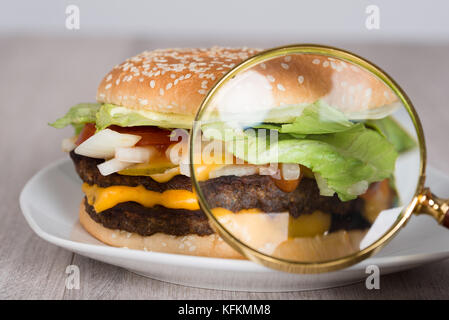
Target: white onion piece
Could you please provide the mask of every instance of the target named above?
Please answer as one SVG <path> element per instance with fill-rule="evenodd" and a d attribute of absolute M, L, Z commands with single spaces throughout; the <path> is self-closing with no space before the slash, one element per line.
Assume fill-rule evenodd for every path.
<path fill-rule="evenodd" d="M 76 143 L 77 138 L 75 135 L 74 137 L 68 138 L 62 140 L 61 147 L 64 152 L 70 152 L 76 148 L 75 141 Z"/>
<path fill-rule="evenodd" d="M 220 168 L 212 171 L 209 173 L 209 178 L 211 179 L 223 176 L 228 176 L 232 175 L 237 176 L 244 176 L 257 174 L 259 169 L 257 166 L 251 165 L 227 165 L 225 166 Z"/>
<path fill-rule="evenodd" d="M 133 165 L 133 163 L 127 162 L 123 162 L 113 158 L 102 163 L 97 166 L 100 172 L 103 176 L 106 176 L 119 171 L 127 168 Z"/>
<path fill-rule="evenodd" d="M 314 175 L 318 186 L 320 191 L 320 195 L 327 196 L 333 196 L 335 192 L 335 191 L 328 186 L 327 182 L 319 173 L 315 173 Z"/>
<path fill-rule="evenodd" d="M 115 149 L 115 159 L 123 162 L 140 163 L 144 163 L 149 162 L 151 158 L 155 156 L 158 152 L 155 147 L 150 146 L 148 147 L 130 147 L 132 148 L 124 147 L 120 147 Z"/>
<path fill-rule="evenodd" d="M 297 180 L 300 176 L 300 168 L 298 164 L 292 163 L 282 163 L 281 166 L 282 176 L 284 180 Z"/>
<path fill-rule="evenodd" d="M 274 175 L 277 173 L 278 169 L 278 164 L 277 164 L 273 163 L 275 164 L 271 164 L 268 166 L 263 166 L 259 167 L 259 174 L 262 175 Z"/>
<path fill-rule="evenodd" d="M 182 141 L 177 143 L 176 143 L 169 146 L 166 151 L 166 156 L 172 163 L 177 165 L 181 163 L 181 162 L 185 163 L 189 156 L 189 146 L 187 142 Z"/>
<path fill-rule="evenodd" d="M 105 129 L 100 131 L 89 138 L 81 144 L 75 149 L 75 153 L 85 156 L 93 158 L 98 158 L 105 159 L 112 158 L 115 154 L 115 149 L 121 147 L 131 147 L 135 145 L 141 138 L 140 136 L 129 134 L 122 134 L 109 129 Z"/>
<path fill-rule="evenodd" d="M 191 176 L 190 173 L 190 165 L 187 163 L 182 163 L 179 165 L 180 171 L 181 174 L 189 177 Z"/>

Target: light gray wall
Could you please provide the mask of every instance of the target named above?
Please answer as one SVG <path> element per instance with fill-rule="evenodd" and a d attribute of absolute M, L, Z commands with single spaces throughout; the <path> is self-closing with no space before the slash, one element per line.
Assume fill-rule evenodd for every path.
<path fill-rule="evenodd" d="M 327 0 L 290 1 L 284 0 L 173 0 L 145 1 L 141 0 L 115 1 L 62 0 L 16 1 L 2 1 L 0 9 L 0 34 L 44 34 L 69 35 L 109 36 L 171 37 L 175 36 L 204 37 L 217 39 L 234 38 L 249 38 L 280 39 L 284 42 L 328 41 L 333 39 L 370 42 L 374 41 L 447 42 L 449 38 L 449 0 L 401 0 L 341 0 L 337 1 Z M 76 4 L 80 9 L 80 31 L 70 31 L 65 28 L 65 9 L 68 4 Z M 377 5 L 380 10 L 380 30 L 367 30 L 365 26 L 366 15 L 365 10 L 369 4 Z"/>

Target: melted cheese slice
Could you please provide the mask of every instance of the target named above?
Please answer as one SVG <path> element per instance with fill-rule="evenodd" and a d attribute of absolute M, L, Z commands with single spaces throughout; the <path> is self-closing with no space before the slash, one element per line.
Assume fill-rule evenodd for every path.
<path fill-rule="evenodd" d="M 196 195 L 192 192 L 187 190 L 167 190 L 161 193 L 145 189 L 143 186 L 132 187 L 126 186 L 113 186 L 105 188 L 98 187 L 97 185 L 89 185 L 84 183 L 82 187 L 83 192 L 85 193 L 89 204 L 93 206 L 96 212 L 101 212 L 110 208 L 111 208 L 120 203 L 131 201 L 136 202 L 146 207 L 152 207 L 156 205 L 160 205 L 169 208 L 176 209 L 199 210 L 199 207 Z"/>

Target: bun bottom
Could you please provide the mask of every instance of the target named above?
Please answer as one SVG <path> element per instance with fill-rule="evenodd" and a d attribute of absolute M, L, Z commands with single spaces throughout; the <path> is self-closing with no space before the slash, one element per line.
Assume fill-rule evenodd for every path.
<path fill-rule="evenodd" d="M 139 250 L 208 257 L 234 259 L 245 259 L 242 255 L 233 249 L 216 234 L 201 236 L 194 234 L 183 236 L 177 236 L 161 233 L 157 233 L 150 236 L 143 236 L 136 233 L 131 233 L 123 230 L 107 228 L 93 220 L 86 211 L 84 201 L 80 204 L 79 216 L 80 222 L 87 232 L 103 243 L 113 246 Z M 336 259 L 351 254 L 360 250 L 360 243 L 368 230 L 353 230 L 349 231 L 341 230 L 330 234 L 307 238 L 298 238 L 281 241 L 271 254 L 276 257 L 299 261 L 315 262 Z M 254 230 L 245 230 L 255 235 L 260 235 L 260 224 L 254 223 Z M 239 222 L 241 217 L 234 216 L 235 222 Z"/>
<path fill-rule="evenodd" d="M 242 255 L 237 252 L 228 245 L 216 234 L 205 236 L 201 236 L 193 234 L 185 236 L 177 236 L 159 233 L 149 236 L 142 236 L 138 234 L 116 229 L 109 229 L 94 221 L 85 210 L 84 200 L 82 200 L 79 211 L 79 218 L 81 224 L 87 232 L 103 243 L 116 247 L 125 247 L 131 249 L 169 253 L 219 258 L 238 259 L 243 259 Z"/>

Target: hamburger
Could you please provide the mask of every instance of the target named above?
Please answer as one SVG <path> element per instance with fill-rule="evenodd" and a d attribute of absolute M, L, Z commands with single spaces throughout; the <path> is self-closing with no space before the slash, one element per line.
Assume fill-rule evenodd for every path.
<path fill-rule="evenodd" d="M 226 140 L 225 152 L 239 163 L 195 164 L 195 171 L 209 205 L 223 222 L 241 222 L 250 217 L 253 235 L 276 225 L 266 217 L 275 215 L 287 221 L 287 228 L 271 254 L 308 260 L 333 258 L 357 250 L 359 243 L 380 212 L 393 206 L 396 200 L 393 175 L 397 155 L 414 146 L 413 141 L 389 115 L 397 108 L 396 98 L 381 82 L 362 70 L 346 69 L 343 73 L 348 85 L 339 92 L 330 89 L 340 74 L 334 67 L 323 68 L 325 58 L 311 55 L 277 62 L 288 63 L 290 74 L 262 66 L 258 71 L 262 76 L 283 82 L 272 88 L 276 113 L 258 120 L 255 110 L 247 116 L 255 119 L 233 136 L 232 141 L 240 140 L 249 145 L 254 137 L 250 130 L 267 130 L 279 134 L 280 142 L 269 146 L 279 148 L 276 159 L 261 154 L 241 153 Z M 76 135 L 63 141 L 63 150 L 68 152 L 83 183 L 82 189 L 85 196 L 80 205 L 79 216 L 81 224 L 92 236 L 109 245 L 149 251 L 226 258 L 241 258 L 240 254 L 225 243 L 211 227 L 207 217 L 200 207 L 191 180 L 188 161 L 188 135 L 201 102 L 213 84 L 237 64 L 259 52 L 259 49 L 214 47 L 206 49 L 166 49 L 143 52 L 114 67 L 99 84 L 95 103 L 79 103 L 51 125 L 57 128 L 73 125 Z M 208 132 L 225 129 L 212 122 L 205 125 L 203 134 L 206 141 L 215 140 Z M 352 98 L 342 101 L 345 89 L 358 86 L 365 89 L 347 91 Z M 301 104 L 301 113 L 295 113 L 288 99 Z M 338 244 L 345 252 L 329 248 L 330 243 Z M 233 109 L 224 103 L 218 108 Z M 321 122 L 323 114 L 331 121 Z"/>

